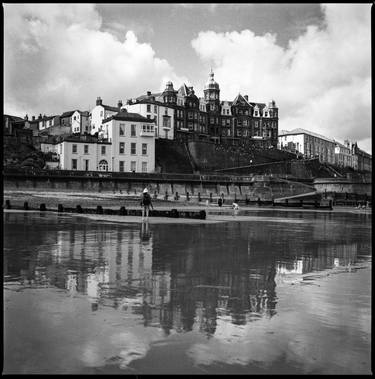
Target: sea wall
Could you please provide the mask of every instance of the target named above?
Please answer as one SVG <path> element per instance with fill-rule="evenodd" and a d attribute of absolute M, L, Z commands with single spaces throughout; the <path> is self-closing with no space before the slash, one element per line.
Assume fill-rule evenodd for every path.
<path fill-rule="evenodd" d="M 186 179 L 161 179 L 157 175 L 150 179 L 131 178 L 91 177 L 62 177 L 56 176 L 46 177 L 41 175 L 18 176 L 5 174 L 3 178 L 3 185 L 4 191 L 25 191 L 29 190 L 47 192 L 77 192 L 100 193 L 119 193 L 131 195 L 140 195 L 146 186 L 154 197 L 168 199 L 177 195 L 181 198 L 188 198 L 192 201 L 211 199 L 215 201 L 221 196 L 230 200 L 248 200 L 253 201 L 260 200 L 268 201 L 278 197 L 289 196 L 314 191 L 313 187 L 300 183 L 283 180 L 264 175 L 259 175 L 235 181 L 222 180 Z"/>

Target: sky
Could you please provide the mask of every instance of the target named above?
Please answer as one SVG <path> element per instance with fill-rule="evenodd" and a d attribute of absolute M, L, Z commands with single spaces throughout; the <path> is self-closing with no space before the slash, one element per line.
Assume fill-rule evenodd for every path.
<path fill-rule="evenodd" d="M 250 101 L 267 103 L 273 99 L 279 108 L 279 130 L 306 129 L 343 142 L 347 139 L 358 142 L 359 147 L 371 153 L 371 3 L 313 4 L 180 3 L 168 4 L 110 4 L 64 3 L 12 4 L 3 4 L 4 14 L 4 114 L 23 116 L 60 114 L 73 109 L 90 110 L 94 107 L 96 98 L 100 96 L 105 104 L 111 105 L 146 93 L 162 91 L 169 79 L 177 90 L 183 83 L 194 86 L 197 96 L 203 96 L 203 89 L 211 67 L 220 86 L 220 100 L 233 100 L 237 94 L 248 95 Z"/>

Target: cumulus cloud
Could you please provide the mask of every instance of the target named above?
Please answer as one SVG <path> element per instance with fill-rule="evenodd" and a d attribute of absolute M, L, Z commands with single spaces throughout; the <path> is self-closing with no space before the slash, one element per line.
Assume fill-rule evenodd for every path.
<path fill-rule="evenodd" d="M 290 41 L 285 49 L 276 43 L 276 35 L 268 33 L 259 36 L 248 30 L 219 33 L 211 31 L 200 32 L 192 42 L 192 46 L 201 59 L 214 67 L 215 77 L 221 87 L 221 98 L 231 100 L 239 93 L 248 94 L 251 101 L 266 102 L 274 98 L 279 107 L 279 129 L 304 128 L 341 141 L 347 138 L 358 141 L 361 148 L 371 151 L 371 51 L 370 4 L 330 4 L 321 6 L 325 17 L 323 26 L 310 25 L 300 37 Z"/>
<path fill-rule="evenodd" d="M 119 99 L 123 100 L 143 94 L 148 90 L 158 90 L 164 88 L 166 80 L 171 80 L 177 84 L 187 80 L 178 76 L 167 60 L 157 57 L 150 44 L 138 41 L 136 34 L 124 26 L 122 37 L 103 28 L 101 17 L 93 4 L 4 4 L 4 112 L 23 116 L 26 112 L 30 115 L 42 113 L 57 114 L 73 109 L 87 110 L 89 106 L 93 107 L 97 96 L 101 96 L 105 104 L 115 105 Z"/>

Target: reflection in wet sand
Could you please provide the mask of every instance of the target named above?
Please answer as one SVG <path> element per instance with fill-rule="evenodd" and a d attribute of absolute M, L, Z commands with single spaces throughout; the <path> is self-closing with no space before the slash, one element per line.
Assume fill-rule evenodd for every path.
<path fill-rule="evenodd" d="M 338 272 L 351 272 L 359 262 L 367 262 L 362 256 L 371 254 L 370 223 L 360 222 L 356 219 L 337 219 L 328 214 L 306 216 L 303 222 L 279 223 L 276 217 L 283 217 L 276 213 L 268 222 L 240 222 L 186 227 L 181 225 L 150 225 L 146 222 L 138 225 L 100 223 L 66 217 L 48 216 L 37 213 L 5 213 L 4 274 L 6 288 L 16 285 L 18 291 L 40 288 L 55 288 L 66 291 L 67 297 L 88 303 L 93 314 L 111 309 L 123 317 L 129 315 L 133 321 L 142 320 L 142 328 L 155 328 L 165 336 L 149 337 L 149 343 L 174 334 L 196 333 L 205 339 L 186 350 L 186 354 L 199 365 L 209 365 L 221 361 L 229 365 L 247 365 L 251 360 L 271 361 L 279 357 L 281 345 L 272 334 L 265 336 L 265 329 L 276 316 L 286 317 L 285 301 L 280 305 L 290 284 L 316 284 L 320 277 Z M 123 369 L 135 361 L 146 357 L 150 349 L 131 329 L 119 327 L 119 333 L 102 342 L 119 350 L 106 364 L 113 364 Z M 90 367 L 101 360 L 103 349 L 93 341 L 85 347 L 84 362 Z M 211 339 L 220 340 L 220 344 L 205 342 Z M 337 326 L 332 320 L 331 328 L 336 330 Z"/>

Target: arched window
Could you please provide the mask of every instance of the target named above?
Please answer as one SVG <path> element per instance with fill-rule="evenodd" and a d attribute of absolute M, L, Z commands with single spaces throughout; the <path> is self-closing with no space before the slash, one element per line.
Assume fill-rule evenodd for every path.
<path fill-rule="evenodd" d="M 105 160 L 101 160 L 99 163 L 99 171 L 108 171 L 108 162 Z"/>

